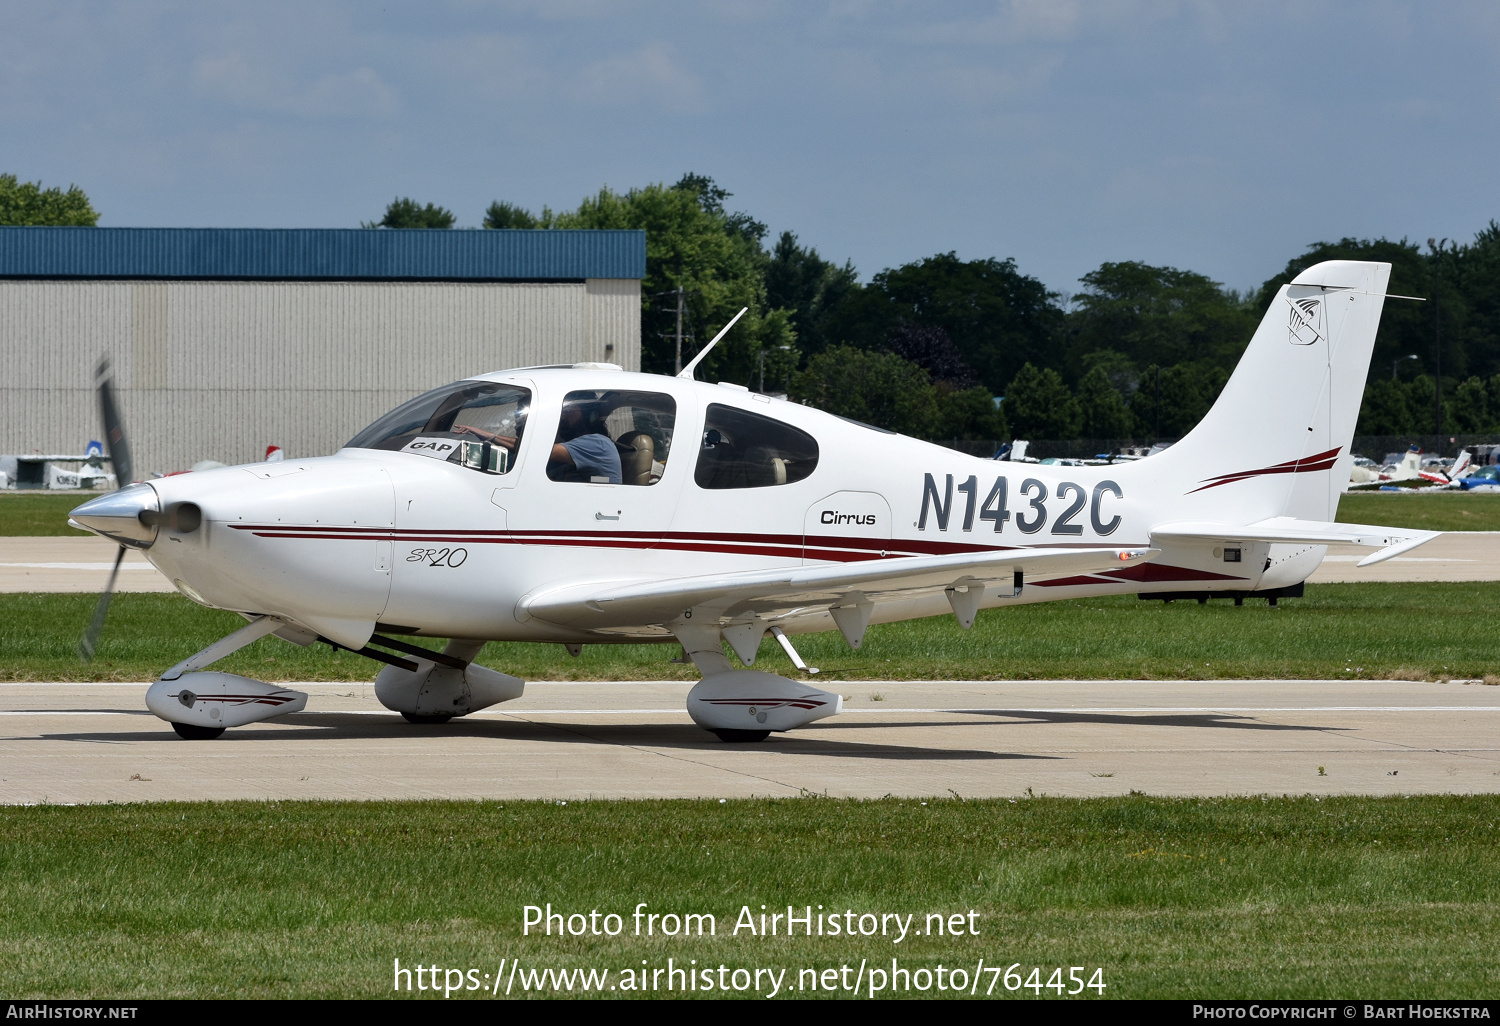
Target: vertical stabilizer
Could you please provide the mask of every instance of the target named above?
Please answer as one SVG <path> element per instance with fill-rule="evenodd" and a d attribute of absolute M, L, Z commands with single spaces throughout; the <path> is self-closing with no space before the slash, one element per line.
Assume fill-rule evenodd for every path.
<path fill-rule="evenodd" d="M 1159 484 L 1202 505 L 1195 514 L 1246 523 L 1267 517 L 1288 516 L 1317 521 L 1332 521 L 1352 464 L 1351 447 L 1390 271 L 1387 263 L 1328 261 L 1309 267 L 1279 291 L 1221 395 L 1206 416 L 1183 440 L 1151 460 Z"/>

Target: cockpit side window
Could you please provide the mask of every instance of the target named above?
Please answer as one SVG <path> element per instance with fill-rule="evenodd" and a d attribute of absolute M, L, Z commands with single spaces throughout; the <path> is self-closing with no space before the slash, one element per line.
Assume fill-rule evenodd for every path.
<path fill-rule="evenodd" d="M 607 390 L 583 390 L 568 393 L 564 399 L 558 431 L 546 469 L 550 479 L 560 481 L 648 486 L 656 483 L 664 472 L 672 441 L 675 418 L 675 402 L 671 396 L 660 393 Z"/>
<path fill-rule="evenodd" d="M 418 396 L 375 422 L 346 444 L 350 447 L 407 452 L 453 462 L 488 473 L 505 474 L 512 468 L 524 429 L 532 393 L 526 388 L 497 382 L 461 381 Z"/>
<path fill-rule="evenodd" d="M 818 462 L 818 444 L 810 434 L 772 418 L 724 405 L 710 404 L 707 409 L 705 428 L 694 476 L 696 484 L 705 489 L 731 489 L 761 487 L 793 483 L 804 479 L 812 473 Z"/>

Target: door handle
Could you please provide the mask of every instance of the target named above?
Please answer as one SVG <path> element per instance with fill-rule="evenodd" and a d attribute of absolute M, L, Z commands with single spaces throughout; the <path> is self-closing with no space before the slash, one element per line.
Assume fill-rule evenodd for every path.
<path fill-rule="evenodd" d="M 615 515 L 610 515 L 600 512 L 596 512 L 595 517 L 596 521 L 602 521 L 611 520 L 616 521 L 620 520 L 620 516 L 618 513 Z"/>

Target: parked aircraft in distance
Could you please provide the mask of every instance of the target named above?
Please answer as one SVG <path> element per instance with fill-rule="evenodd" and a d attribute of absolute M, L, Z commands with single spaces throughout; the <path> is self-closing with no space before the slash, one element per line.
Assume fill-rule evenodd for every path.
<path fill-rule="evenodd" d="M 1453 489 L 1461 487 L 1460 481 L 1471 472 L 1472 453 L 1464 449 L 1451 463 L 1446 460 L 1423 463 L 1421 446 L 1414 443 L 1400 460 L 1378 468 L 1372 461 L 1357 457 L 1350 471 L 1350 484 L 1355 485 L 1421 480 Z"/>
<path fill-rule="evenodd" d="M 488 639 L 584 644 L 679 642 L 703 676 L 686 697 L 691 718 L 728 741 L 753 741 L 840 712 L 841 697 L 798 680 L 749 669 L 768 631 L 804 669 L 789 636 L 836 628 L 857 649 L 869 625 L 949 612 L 967 629 L 981 608 L 1121 593 L 1191 592 L 1273 596 L 1301 584 L 1333 542 L 1378 548 L 1364 564 L 1395 556 L 1436 536 L 1427 532 L 1333 523 L 1352 460 L 1349 448 L 1389 275 L 1389 264 L 1334 261 L 1310 267 L 1281 289 L 1215 406 L 1185 439 L 1156 455 L 1112 467 L 1021 464 L 982 459 L 726 384 L 693 381 L 697 359 L 677 377 L 630 373 L 608 364 L 524 368 L 480 375 L 417 396 L 361 431 L 336 455 L 211 470 L 128 486 L 77 507 L 72 522 L 144 553 L 193 602 L 244 614 L 249 625 L 167 670 L 145 695 L 148 707 L 189 739 L 304 708 L 306 694 L 203 667 L 268 634 L 302 646 L 323 641 L 387 663 L 374 682 L 380 702 L 414 722 L 442 722 L 521 695 L 524 681 L 473 662 Z M 106 375 L 100 401 L 120 480 L 130 481 L 129 454 Z M 90 651 L 108 599 L 108 588 L 82 647 Z M 441 653 L 411 643 L 411 637 L 450 638 Z"/>
<path fill-rule="evenodd" d="M 1464 476 L 1456 478 L 1453 485 L 1466 491 L 1490 492 L 1500 491 L 1500 465 L 1488 465 L 1472 471 Z"/>

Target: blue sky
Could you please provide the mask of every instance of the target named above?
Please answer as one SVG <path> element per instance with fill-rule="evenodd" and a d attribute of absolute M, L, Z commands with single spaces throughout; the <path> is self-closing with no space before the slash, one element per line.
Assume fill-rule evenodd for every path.
<path fill-rule="evenodd" d="M 1137 259 L 1198 270 L 1239 289 L 1256 286 L 1312 241 L 1347 236 L 1466 239 L 1500 213 L 1500 5 L 1489 0 L 1323 2 L 1135 0 L 972 3 L 802 2 L 291 3 L 0 3 L 0 171 L 87 190 L 106 225 L 330 227 L 376 219 L 396 194 L 443 204 L 472 226 L 492 199 L 565 209 L 605 184 L 621 189 L 699 171 L 735 193 L 730 204 L 869 274 L 940 251 L 1010 258 L 1057 290 L 1076 290 L 1078 276 L 1107 260 Z"/>

